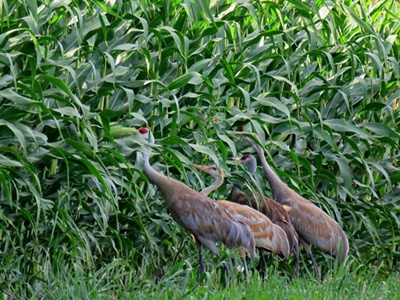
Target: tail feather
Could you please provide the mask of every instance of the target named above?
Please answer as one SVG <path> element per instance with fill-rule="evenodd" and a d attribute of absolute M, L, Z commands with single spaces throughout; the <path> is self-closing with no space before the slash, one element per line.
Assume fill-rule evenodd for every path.
<path fill-rule="evenodd" d="M 263 198 L 259 195 L 256 198 L 250 191 L 247 196 L 240 190 L 235 187 L 231 190 L 230 201 L 241 204 L 248 205 L 253 208 L 260 211 L 265 215 L 275 224 L 279 226 L 283 230 L 286 235 L 289 245 L 290 252 L 298 253 L 299 249 L 299 239 L 298 234 L 290 221 L 289 214 L 288 216 L 287 211 L 291 208 L 287 206 L 282 206 L 278 203 L 267 197 Z M 274 253 L 280 253 L 280 251 L 276 245 Z M 286 245 L 285 242 L 282 242 L 284 249 Z M 282 254 L 287 250 L 283 249 Z M 286 255 L 283 256 L 287 257 Z"/>
<path fill-rule="evenodd" d="M 299 238 L 298 234 L 291 223 L 289 223 L 277 222 L 276 224 L 282 228 L 285 233 L 286 233 L 289 244 L 289 245 L 291 252 L 296 253 L 299 251 Z"/>
<path fill-rule="evenodd" d="M 290 256 L 291 249 L 288 240 L 287 236 L 285 232 L 280 226 L 276 225 L 273 226 L 275 226 L 274 235 L 274 240 L 276 237 L 276 241 L 272 243 L 276 246 L 273 250 L 274 253 L 279 253 L 283 255 L 286 259 Z"/>
<path fill-rule="evenodd" d="M 240 221 L 236 221 L 232 222 L 232 227 L 231 225 L 230 231 L 226 237 L 224 243 L 230 248 L 243 247 L 249 254 L 252 259 L 256 256 L 255 246 L 255 242 L 253 234 L 251 231 L 250 227 L 246 224 Z"/>
<path fill-rule="evenodd" d="M 339 227 L 338 226 L 339 234 L 339 244 L 335 255 L 340 263 L 341 263 L 347 258 L 349 250 L 349 245 L 347 237 L 343 230 Z M 340 249 L 341 253 L 339 254 L 337 253 Z"/>

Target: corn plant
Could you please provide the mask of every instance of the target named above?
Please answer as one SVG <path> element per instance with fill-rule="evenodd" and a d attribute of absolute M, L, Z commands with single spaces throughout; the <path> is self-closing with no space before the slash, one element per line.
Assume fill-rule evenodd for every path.
<path fill-rule="evenodd" d="M 0 282 L 4 290 L 31 293 L 50 283 L 50 274 L 75 272 L 90 280 L 112 270 L 119 270 L 113 279 L 124 283 L 138 275 L 160 280 L 179 269 L 190 270 L 196 261 L 195 248 L 191 237 L 176 225 L 168 213 L 162 196 L 146 178 L 136 157 L 141 142 L 131 136 L 132 129 L 147 125 L 153 132 L 157 142 L 151 161 L 156 168 L 198 190 L 208 183 L 204 175 L 190 168 L 189 163 L 217 164 L 225 169 L 228 184 L 214 194 L 214 198 L 226 198 L 232 181 L 240 175 L 229 159 L 252 149 L 236 138 L 239 127 L 258 134 L 267 152 L 267 158 L 284 182 L 325 210 L 343 227 L 350 240 L 350 259 L 367 268 L 376 267 L 387 274 L 399 268 L 400 216 L 399 122 L 400 35 L 399 10 L 396 0 L 320 1 L 144 1 L 115 0 L 111 1 L 9 1 L 0 2 L 0 261 Z M 268 186 L 259 173 L 256 187 L 269 196 Z M 216 263 L 209 257 L 208 270 Z M 318 261 L 329 259 L 319 254 Z"/>

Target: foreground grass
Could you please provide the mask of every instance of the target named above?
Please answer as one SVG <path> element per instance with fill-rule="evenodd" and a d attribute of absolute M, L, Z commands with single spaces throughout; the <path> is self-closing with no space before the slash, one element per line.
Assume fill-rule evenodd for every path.
<path fill-rule="evenodd" d="M 202 283 L 197 285 L 195 279 L 196 268 L 191 267 L 187 261 L 179 263 L 167 274 L 156 279 L 144 266 L 139 272 L 128 268 L 124 261 L 116 261 L 111 264 L 89 275 L 85 271 L 77 269 L 71 270 L 60 268 L 58 274 L 50 274 L 46 280 L 32 285 L 15 285 L 8 294 L 3 294 L 5 300 L 11 295 L 17 299 L 184 299 L 309 299 L 400 299 L 400 274 L 394 273 L 389 276 L 377 275 L 378 270 L 360 271 L 349 271 L 355 267 L 355 262 L 324 275 L 324 280 L 318 281 L 309 273 L 303 273 L 299 278 L 291 280 L 286 276 L 279 275 L 274 266 L 268 270 L 267 280 L 261 280 L 257 273 L 253 273 L 248 283 L 244 280 L 241 273 L 235 273 L 234 278 L 225 286 L 223 274 L 220 267 L 204 274 Z"/>

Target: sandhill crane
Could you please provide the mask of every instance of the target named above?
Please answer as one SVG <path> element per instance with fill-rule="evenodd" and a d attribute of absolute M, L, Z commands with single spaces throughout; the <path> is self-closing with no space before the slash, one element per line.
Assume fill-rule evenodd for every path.
<path fill-rule="evenodd" d="M 254 195 L 250 190 L 246 195 L 243 191 L 244 183 L 240 182 L 233 186 L 229 199 L 230 201 L 249 206 L 259 211 L 265 215 L 275 224 L 281 227 L 285 232 L 289 241 L 290 251 L 296 256 L 296 261 L 293 273 L 293 278 L 297 275 L 299 267 L 299 237 L 291 221 L 287 212 L 290 208 L 286 206 L 286 208 L 277 202 L 274 201 L 268 197 L 263 198 L 260 194 Z M 236 160 L 246 167 L 250 174 L 255 174 L 257 167 L 257 162 L 254 156 L 249 154 L 246 154 Z"/>
<path fill-rule="evenodd" d="M 253 146 L 260 158 L 261 163 L 264 170 L 265 176 L 270 185 L 272 193 L 273 199 L 283 205 L 287 205 L 291 208 L 288 212 L 291 221 L 296 230 L 299 235 L 300 241 L 310 255 L 313 263 L 315 272 L 318 278 L 320 275 L 319 270 L 311 251 L 310 244 L 317 246 L 325 252 L 335 257 L 340 264 L 348 257 L 349 245 L 347 236 L 337 222 L 330 217 L 318 207 L 308 200 L 304 198 L 286 185 L 275 173 L 266 161 L 262 147 L 259 144 L 259 139 L 257 135 L 253 135 L 253 139 L 247 136 L 241 135 L 242 138 Z"/>
<path fill-rule="evenodd" d="M 272 223 L 270 219 L 260 212 L 248 206 L 224 200 L 215 201 L 227 210 L 227 211 L 237 219 L 247 224 L 251 229 L 255 239 L 255 246 L 260 250 L 260 259 L 259 270 L 264 276 L 265 272 L 265 263 L 262 251 L 265 250 L 269 251 L 275 254 L 281 254 L 284 258 L 288 258 L 290 254 L 290 248 L 286 233 L 284 232 L 282 228 Z M 215 165 L 207 166 L 192 164 L 192 166 L 209 174 L 215 179 L 212 185 L 202 190 L 201 193 L 205 196 L 222 185 L 224 177 L 223 169 L 219 170 Z"/>
<path fill-rule="evenodd" d="M 149 179 L 159 188 L 164 196 L 168 208 L 174 220 L 194 236 L 199 255 L 199 267 L 197 275 L 197 281 L 199 281 L 204 269 L 202 250 L 203 245 L 214 253 L 219 258 L 220 254 L 216 246 L 216 242 L 221 242 L 230 248 L 245 248 L 253 259 L 255 256 L 255 241 L 249 226 L 237 220 L 228 213 L 222 206 L 185 185 L 177 180 L 168 177 L 156 171 L 149 163 L 149 152 L 152 148 L 148 147 L 146 152 L 139 152 L 144 161 L 144 172 Z M 154 137 L 147 128 L 143 127 L 133 133 L 142 137 L 150 145 L 154 145 Z M 224 263 L 227 270 L 228 281 L 230 277 L 230 271 L 228 265 Z"/>

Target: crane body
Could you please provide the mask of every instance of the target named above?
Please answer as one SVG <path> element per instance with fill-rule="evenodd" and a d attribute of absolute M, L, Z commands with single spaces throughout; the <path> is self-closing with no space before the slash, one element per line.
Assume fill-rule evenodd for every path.
<path fill-rule="evenodd" d="M 305 248 L 310 255 L 313 262 L 316 274 L 319 278 L 319 270 L 311 251 L 309 244 L 314 245 L 321 249 L 325 252 L 335 257 L 340 264 L 347 258 L 349 250 L 349 245 L 347 237 L 342 228 L 326 213 L 310 201 L 301 196 L 285 184 L 275 173 L 266 161 L 263 149 L 255 140 L 259 140 L 255 134 L 254 140 L 246 136 L 242 136 L 243 139 L 251 144 L 259 156 L 264 172 L 266 178 L 270 185 L 273 197 L 273 199 L 282 205 L 286 205 L 290 208 L 288 212 L 291 221 L 299 236 L 300 242 Z"/>
<path fill-rule="evenodd" d="M 142 151 L 141 155 L 144 160 L 144 166 L 143 170 L 146 175 L 160 190 L 164 197 L 172 217 L 178 224 L 194 236 L 199 255 L 199 268 L 197 276 L 198 281 L 204 270 L 202 251 L 203 245 L 211 251 L 218 257 L 221 257 L 215 242 L 220 242 L 231 248 L 242 248 L 246 250 L 253 259 L 255 256 L 255 243 L 253 235 L 248 225 L 235 219 L 222 207 L 208 198 L 175 179 L 166 176 L 156 171 L 150 164 L 149 159 L 149 155 Z M 148 129 L 143 127 L 133 133 L 142 137 L 146 141 L 150 140 L 150 144 L 154 144 L 154 138 L 150 133 Z M 229 267 L 225 264 L 229 278 L 230 274 Z"/>
<path fill-rule="evenodd" d="M 266 250 L 275 254 L 281 255 L 285 258 L 288 258 L 290 254 L 290 248 L 287 236 L 283 229 L 279 226 L 274 224 L 267 216 L 249 206 L 236 203 L 224 200 L 219 200 L 214 202 L 216 202 L 227 210 L 231 215 L 249 226 L 254 236 L 256 249 L 257 247 L 260 251 L 260 263 L 259 267 L 263 273 L 265 270 L 265 264 L 262 251 Z M 216 166 L 204 166 L 191 164 L 195 167 L 213 176 L 215 180 L 211 186 L 204 189 L 201 193 L 206 195 L 221 186 L 223 182 L 223 171 L 218 169 Z"/>
<path fill-rule="evenodd" d="M 287 210 L 291 210 L 289 207 L 285 207 L 268 197 L 263 197 L 259 194 L 254 194 L 249 190 L 246 194 L 244 191 L 244 185 L 242 182 L 237 184 L 238 186 L 234 185 L 231 191 L 229 198 L 230 201 L 244 205 L 247 205 L 259 211 L 266 216 L 275 224 L 282 228 L 287 236 L 289 244 L 290 252 L 294 253 L 296 260 L 295 266 L 293 272 L 293 277 L 297 276 L 299 265 L 299 237 L 293 225 L 290 220 Z M 238 161 L 247 168 L 250 174 L 255 174 L 257 167 L 257 163 L 255 157 L 248 154 L 246 154 L 236 160 Z"/>

